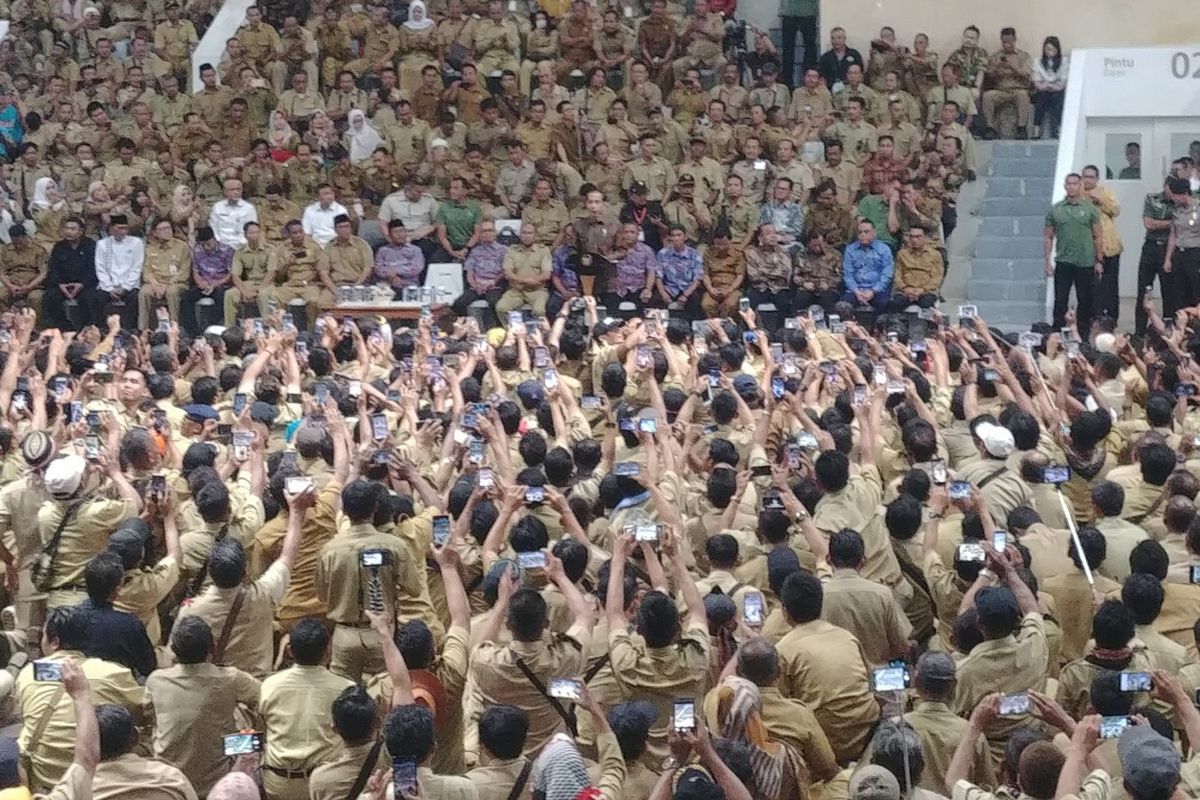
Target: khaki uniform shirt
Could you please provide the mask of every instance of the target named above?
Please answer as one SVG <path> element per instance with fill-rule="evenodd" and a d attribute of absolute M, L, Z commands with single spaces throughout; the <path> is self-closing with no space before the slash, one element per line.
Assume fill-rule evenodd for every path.
<path fill-rule="evenodd" d="M 265 239 L 275 242 L 284 239 L 284 227 L 288 221 L 301 219 L 303 211 L 297 203 L 282 197 L 278 206 L 274 206 L 267 202 L 256 204 L 260 224 Z"/>
<path fill-rule="evenodd" d="M 1069 714 L 1078 719 L 1089 712 L 1090 690 L 1093 679 L 1105 669 L 1085 658 L 1081 658 L 1068 663 L 1059 674 L 1056 700 Z M 1148 671 L 1155 666 L 1146 650 L 1139 645 L 1133 648 L 1132 658 L 1125 668 L 1131 671 Z M 1139 706 L 1149 699 L 1145 693 L 1139 693 L 1134 703 Z"/>
<path fill-rule="evenodd" d="M 837 760 L 843 762 L 857 758 L 866 744 L 868 734 L 879 716 L 879 707 L 870 690 L 870 665 L 859 641 L 849 632 L 823 620 L 814 620 L 793 627 L 776 645 L 781 661 L 780 691 L 786 696 L 799 700 L 812 710 L 829 740 Z"/>
<path fill-rule="evenodd" d="M 529 715 L 529 727 L 524 753 L 528 757 L 533 757 L 554 734 L 565 730 L 565 723 L 516 666 L 516 658 L 522 659 L 531 671 L 546 685 L 551 678 L 580 678 L 582 674 L 591 638 L 586 630 L 574 628 L 567 636 L 544 637 L 534 642 L 514 641 L 503 647 L 491 642 L 479 643 L 472 652 L 469 676 L 477 690 L 482 708 L 497 703 L 510 704 L 522 709 Z M 473 726 L 478 719 L 472 719 L 467 722 Z"/>
<path fill-rule="evenodd" d="M 687 160 L 676 168 L 679 177 L 686 175 L 692 176 L 696 185 L 696 201 L 707 203 L 712 194 L 721 192 L 724 186 L 725 174 L 723 167 L 715 159 L 704 156 L 698 161 Z"/>
<path fill-rule="evenodd" d="M 532 280 L 543 280 L 548 279 L 551 273 L 551 255 L 548 248 L 540 244 L 536 244 L 529 248 L 519 244 L 508 249 L 504 256 L 503 267 L 506 274 L 510 273 L 521 279 Z"/>
<path fill-rule="evenodd" d="M 360 238 L 353 236 L 347 241 L 338 237 L 329 243 L 321 253 L 318 263 L 318 271 L 327 272 L 335 285 L 351 285 L 365 282 L 374 267 L 374 256 L 370 246 Z"/>
<path fill-rule="evenodd" d="M 386 133 L 386 138 L 396 162 L 402 165 L 411 165 L 421 161 L 425 158 L 426 148 L 426 142 L 430 135 L 430 129 L 427 123 L 419 119 L 415 119 L 410 125 L 398 123 L 387 128 Z"/>
<path fill-rule="evenodd" d="M 841 142 L 845 159 L 860 167 L 877 148 L 877 133 L 874 126 L 864 121 L 853 123 L 845 120 L 837 123 L 829 130 L 829 136 Z"/>
<path fill-rule="evenodd" d="M 829 536 L 844 528 L 861 531 L 882 500 L 882 482 L 878 470 L 873 466 L 865 466 L 858 475 L 852 477 L 846 487 L 839 491 L 825 494 L 814 508 L 813 521 L 817 528 Z"/>
<path fill-rule="evenodd" d="M 136 615 L 146 628 L 147 635 L 151 642 L 156 643 L 161 642 L 161 625 L 157 608 L 158 604 L 169 595 L 178 583 L 179 575 L 179 565 L 175 558 L 166 555 L 152 567 L 143 567 L 127 572 L 113 605 L 115 609 Z"/>
<path fill-rule="evenodd" d="M 212 89 L 206 89 L 192 96 L 193 107 L 202 117 L 204 121 L 214 133 L 214 137 L 219 136 L 223 125 L 228 107 L 235 95 L 229 87 L 219 86 Z"/>
<path fill-rule="evenodd" d="M 701 698 L 707 688 L 709 657 L 711 645 L 707 625 L 689 623 L 684 628 L 677 643 L 661 648 L 648 647 L 644 640 L 631 634 L 628 629 L 611 630 L 609 634 L 610 666 L 623 698 L 630 700 L 643 700 L 655 705 L 658 714 L 655 724 L 651 727 L 646 749 L 652 759 L 668 755 L 666 743 L 674 699 L 681 697 Z"/>
<path fill-rule="evenodd" d="M 1122 583 L 1130 573 L 1129 556 L 1138 543 L 1149 538 L 1145 530 L 1129 521 L 1118 517 L 1105 517 L 1095 520 L 1094 525 L 1104 536 L 1106 543 L 1106 557 L 1100 568 L 1104 574 Z"/>
<path fill-rule="evenodd" d="M 560 201 L 552 198 L 543 206 L 539 206 L 537 201 L 532 202 L 524 207 L 522 214 L 522 222 L 535 224 L 537 233 L 536 243 L 546 246 L 551 245 L 566 225 L 571 221 L 570 214 L 565 205 Z"/>
<path fill-rule="evenodd" d="M 197 800 L 197 792 L 185 775 L 174 765 L 160 761 L 145 758 L 134 753 L 127 753 L 110 760 L 103 760 L 97 767 L 93 780 L 91 793 L 93 800 L 131 800 L 142 797 L 153 797 L 159 800 Z"/>
<path fill-rule="evenodd" d="M 316 111 L 325 109 L 325 101 L 319 92 L 309 90 L 301 94 L 292 89 L 288 89 L 281 93 L 278 100 L 278 108 L 286 112 L 289 119 L 306 119 L 312 116 Z"/>
<path fill-rule="evenodd" d="M 1058 611 L 1057 619 L 1062 631 L 1062 660 L 1066 662 L 1081 658 L 1086 644 L 1092 633 L 1092 621 L 1094 613 L 1092 586 L 1088 584 L 1082 572 L 1076 568 L 1071 571 L 1050 579 L 1040 584 L 1040 588 L 1053 597 Z M 1100 574 L 1094 574 L 1095 590 L 1104 595 L 1119 595 L 1120 585 Z"/>
<path fill-rule="evenodd" d="M 730 289 L 738 279 L 744 275 L 745 271 L 744 251 L 731 246 L 723 256 L 713 248 L 706 249 L 703 259 L 704 273 L 713 287 L 719 290 Z"/>
<path fill-rule="evenodd" d="M 315 769 L 309 779 L 309 795 L 312 800 L 346 800 L 366 760 L 374 746 L 374 741 L 363 744 L 343 747 L 341 753 L 333 760 L 322 764 Z M 376 768 L 388 766 L 386 750 L 382 748 L 377 754 Z"/>
<path fill-rule="evenodd" d="M 263 758 L 263 766 L 289 770 L 307 770 L 336 758 L 342 747 L 341 740 L 333 729 L 331 704 L 343 690 L 355 684 L 349 680 L 330 672 L 326 667 L 296 665 L 269 676 L 262 682 L 259 709 L 264 725 L 266 747 Z"/>
<path fill-rule="evenodd" d="M 824 595 L 821 618 L 854 634 L 860 643 L 864 653 L 872 665 L 882 665 L 906 652 L 912 630 L 911 624 L 897 603 L 893 592 L 882 584 L 862 577 L 853 570 L 837 570 L 831 578 L 823 583 Z"/>
<path fill-rule="evenodd" d="M 948 794 L 944 779 L 954 753 L 960 741 L 966 738 L 969 726 L 968 721 L 954 714 L 947 703 L 925 700 L 917 701 L 914 708 L 905 714 L 904 719 L 917 733 L 920 738 L 926 765 L 917 786 L 944 796 Z M 969 776 L 974 782 L 984 785 L 996 785 L 986 740 L 980 737 L 976 743 L 974 758 Z"/>
<path fill-rule="evenodd" d="M 106 548 L 109 537 L 122 520 L 136 516 L 137 510 L 132 502 L 110 499 L 94 494 L 82 503 L 62 530 L 60 543 L 52 574 L 49 606 L 72 605 L 81 598 L 78 594 L 84 592 L 83 575 L 88 561 Z M 43 542 L 48 542 L 58 527 L 68 503 L 60 500 L 50 500 L 39 510 L 37 518 L 39 532 Z"/>
<path fill-rule="evenodd" d="M 235 252 L 230 272 L 242 281 L 250 283 L 256 289 L 261 289 L 263 280 L 268 272 L 270 261 L 273 251 L 261 242 L 257 248 L 251 248 L 249 244 L 239 247 Z"/>
<path fill-rule="evenodd" d="M 31 790 L 45 792 L 61 779 L 73 761 L 76 725 L 72 700 L 62 689 L 62 683 L 34 680 L 32 664 L 27 664 L 17 676 L 16 691 L 23 723 L 18 739 L 21 753 L 29 756 L 33 772 L 28 776 Z M 137 717 L 142 707 L 144 689 L 135 682 L 129 667 L 95 658 L 87 658 L 79 651 L 58 651 L 47 656 L 47 660 L 59 662 L 69 660 L 79 665 L 90 685 L 94 705 L 113 704 L 124 706 Z M 35 743 L 31 738 L 40 720 L 48 712 L 49 719 L 39 740 Z"/>
<path fill-rule="evenodd" d="M 1032 493 L 1027 482 L 1003 460 L 986 458 L 979 461 L 962 467 L 959 471 L 959 480 L 970 482 L 977 486 L 985 479 L 999 471 L 999 474 L 989 480 L 980 491 L 984 497 L 995 520 L 1006 520 L 1009 513 L 1017 507 L 1032 505 Z"/>
<path fill-rule="evenodd" d="M 832 96 L 828 89 L 820 85 L 816 89 L 810 90 L 803 87 L 798 89 L 793 93 L 789 109 L 789 117 L 793 120 L 823 119 L 833 112 L 834 108 Z"/>
<path fill-rule="evenodd" d="M 151 280 L 161 285 L 183 288 L 189 284 L 191 273 L 191 253 L 186 243 L 176 238 L 164 243 L 155 236 L 146 243 L 143 267 L 143 283 Z"/>
<path fill-rule="evenodd" d="M 275 610 L 282 598 L 288 583 L 289 571 L 283 564 L 276 562 L 259 578 L 250 584 L 244 584 L 245 597 L 227 644 L 224 661 L 257 677 L 267 675 L 271 672 L 274 649 L 274 622 Z M 207 589 L 181 608 L 177 620 L 193 615 L 202 617 L 213 630 L 215 640 L 225 625 L 239 587 L 223 589 L 210 584 Z"/>
<path fill-rule="evenodd" d="M 940 252 L 929 246 L 919 253 L 907 247 L 902 247 L 897 254 L 895 264 L 894 291 L 914 290 L 923 293 L 936 293 L 940 287 L 944 269 Z"/>
<path fill-rule="evenodd" d="M 957 674 L 958 683 L 954 707 L 957 714 L 966 717 L 986 695 L 995 692 L 1009 693 L 1044 689 L 1048 665 L 1048 652 L 1044 621 L 1040 613 L 1030 613 L 1025 615 L 1016 633 L 999 639 L 983 641 L 958 663 Z M 1017 728 L 1029 724 L 1028 714 L 1017 717 L 996 718 L 985 730 L 994 757 L 998 756 L 997 749 L 1001 749 L 1008 735 Z"/>
<path fill-rule="evenodd" d="M 922 106 L 912 95 L 902 89 L 891 93 L 881 91 L 877 93 L 871 105 L 866 110 L 866 114 L 875 122 L 881 125 L 890 120 L 889 108 L 892 102 L 897 101 L 901 103 L 906 115 L 906 119 L 910 121 L 921 119 Z"/>
<path fill-rule="evenodd" d="M 921 134 L 918 128 L 909 121 L 898 123 L 881 123 L 876 129 L 877 137 L 886 135 L 892 137 L 895 145 L 895 157 L 902 160 L 906 160 L 921 152 Z"/>
<path fill-rule="evenodd" d="M 239 704 L 257 708 L 261 684 L 257 679 L 232 667 L 223 667 L 208 663 L 180 664 L 157 670 L 149 676 L 145 685 L 147 717 L 154 720 L 153 754 L 177 766 L 201 795 L 206 795 L 217 781 L 231 770 L 233 759 L 223 754 L 222 736 L 238 730 L 235 713 Z"/>
<path fill-rule="evenodd" d="M 169 21 L 163 21 L 156 26 L 154 34 L 155 38 L 154 49 L 170 62 L 177 66 L 185 64 L 190 57 L 191 46 L 198 43 L 198 37 L 192 22 L 181 19 L 173 24 Z"/>
<path fill-rule="evenodd" d="M 23 246 L 9 246 L 0 251 L 0 268 L 7 279 L 17 285 L 28 285 L 47 269 L 49 253 L 40 245 L 28 239 Z"/>
<path fill-rule="evenodd" d="M 720 214 L 724 215 L 729 224 L 731 235 L 735 241 L 746 240 L 757 225 L 759 213 L 759 205 L 746 197 L 741 197 L 735 202 L 725 199 L 720 208 Z"/>
<path fill-rule="evenodd" d="M 721 100 L 725 105 L 725 118 L 731 121 L 738 121 L 748 116 L 749 110 L 748 103 L 749 93 L 747 89 L 740 85 L 728 86 L 723 83 L 709 90 L 709 100 Z"/>
<path fill-rule="evenodd" d="M 322 548 L 317 564 L 315 582 L 318 596 L 328 604 L 327 618 L 339 624 L 361 625 L 367 622 L 364 611 L 368 603 L 368 584 L 372 576 L 372 570 L 362 565 L 361 554 L 367 550 L 381 550 L 387 553 L 383 566 L 378 568 L 378 577 L 385 613 L 394 613 L 397 607 L 397 597 L 404 594 L 414 595 L 419 589 L 415 572 L 423 565 L 413 564 L 400 539 L 389 533 L 383 533 L 369 524 L 354 524 L 344 533 L 335 537 Z"/>
<path fill-rule="evenodd" d="M 642 157 L 630 163 L 623 179 L 625 190 L 635 181 L 641 181 L 645 183 L 648 189 L 647 196 L 648 201 L 655 201 L 662 202 L 666 200 L 666 193 L 676 184 L 676 172 L 670 163 L 663 158 L 656 156 L 648 165 Z"/>

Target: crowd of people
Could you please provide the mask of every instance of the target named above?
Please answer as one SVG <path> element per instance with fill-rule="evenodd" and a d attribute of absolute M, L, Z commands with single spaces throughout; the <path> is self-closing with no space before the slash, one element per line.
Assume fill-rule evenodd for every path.
<path fill-rule="evenodd" d="M 1140 304 L 1137 336 L 1117 333 L 1114 303 L 1084 301 L 1110 265 L 1100 173 L 1088 170 L 1047 218 L 1047 267 L 1081 294 L 1053 325 L 1002 336 L 967 305 L 954 318 L 938 309 L 957 188 L 974 177 L 974 133 L 994 134 L 1003 107 L 1052 136 L 1067 64 L 1056 39 L 1032 63 L 1008 28 L 990 57 L 973 26 L 943 65 L 919 35 L 911 53 L 885 28 L 865 63 L 838 28 L 818 56 L 805 1 L 784 3 L 783 28 L 805 39 L 803 80 L 792 86 L 793 41 L 780 57 L 766 32 L 740 25 L 728 0 L 613 4 L 431 1 L 392 6 L 273 0 L 253 7 L 217 61 L 191 66 L 217 4 L 12 0 L 11 35 L 0 43 L 3 224 L 0 234 L 0 562 L 0 713 L 20 734 L 0 740 L 0 791 L 59 800 L 598 800 L 991 800 L 1161 800 L 1198 793 L 1200 524 L 1195 515 L 1200 312 L 1179 298 Z M 1197 261 L 1178 172 L 1154 210 L 1163 256 L 1151 273 L 1196 282 Z M 347 288 L 375 284 L 421 306 L 409 322 L 346 312 Z M 417 294 L 433 264 L 462 267 L 462 295 Z"/>

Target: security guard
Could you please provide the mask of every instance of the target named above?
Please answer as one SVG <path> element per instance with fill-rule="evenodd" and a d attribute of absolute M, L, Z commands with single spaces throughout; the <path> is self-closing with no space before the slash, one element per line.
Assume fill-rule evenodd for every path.
<path fill-rule="evenodd" d="M 157 298 L 164 298 L 172 321 L 180 319 L 180 295 L 188 288 L 191 274 L 191 254 L 186 242 L 175 237 L 170 219 L 160 219 L 155 225 L 146 244 L 142 275 L 143 286 L 138 298 L 139 304 L 139 327 L 143 330 L 150 329 L 150 309 Z"/>
<path fill-rule="evenodd" d="M 535 224 L 523 222 L 520 233 L 520 244 L 509 249 L 504 258 L 503 269 L 509 287 L 496 304 L 496 313 L 501 320 L 505 319 L 508 313 L 528 303 L 536 316 L 544 316 L 549 295 L 547 287 L 551 276 L 551 255 L 548 248 L 537 243 L 538 232 Z"/>
<path fill-rule="evenodd" d="M 287 238 L 282 244 L 276 247 L 268 262 L 268 271 L 262 282 L 263 289 L 260 293 L 260 304 L 274 301 L 281 306 L 285 306 L 295 299 L 301 299 L 306 303 L 307 317 L 310 321 L 317 319 L 316 309 L 320 296 L 320 288 L 318 284 L 318 264 L 322 253 L 316 242 L 306 236 L 300 221 L 292 218 L 285 226 Z"/>
<path fill-rule="evenodd" d="M 315 579 L 318 596 L 328 604 L 328 619 L 335 624 L 332 643 L 331 670 L 356 682 L 385 670 L 382 646 L 365 613 L 368 609 L 394 619 L 402 595 L 415 595 L 421 590 L 416 570 L 424 568 L 424 564 L 414 564 L 401 539 L 393 534 L 380 532 L 372 523 L 381 498 L 381 486 L 362 479 L 350 482 L 342 491 L 342 509 L 350 524 L 347 530 L 328 542 L 320 552 Z"/>
<path fill-rule="evenodd" d="M 234 286 L 226 291 L 224 298 L 224 318 L 226 327 L 233 326 L 240 314 L 242 302 L 257 302 L 260 316 L 264 317 L 268 316 L 265 293 L 260 290 L 266 285 L 265 279 L 270 270 L 270 259 L 273 253 L 264 241 L 262 228 L 258 223 L 250 222 L 245 225 L 246 244 L 238 248 L 235 253 L 231 268 L 231 272 Z"/>
<path fill-rule="evenodd" d="M 40 315 L 42 304 L 43 291 L 41 287 L 47 275 L 48 253 L 43 247 L 32 240 L 23 225 L 15 224 L 10 227 L 11 246 L 3 249 L 0 259 L 0 302 L 7 309 L 14 301 L 23 300 Z"/>
<path fill-rule="evenodd" d="M 349 217 L 345 214 L 334 217 L 335 237 L 321 253 L 317 266 L 318 274 L 323 287 L 319 300 L 322 307 L 330 307 L 336 304 L 336 287 L 340 285 L 357 285 L 366 283 L 373 269 L 374 261 L 372 249 L 364 240 L 354 235 Z"/>

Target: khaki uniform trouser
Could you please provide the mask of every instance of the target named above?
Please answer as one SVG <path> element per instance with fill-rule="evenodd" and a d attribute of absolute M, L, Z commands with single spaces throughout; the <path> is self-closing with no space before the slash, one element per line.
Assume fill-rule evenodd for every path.
<path fill-rule="evenodd" d="M 319 307 L 331 307 L 336 304 L 336 300 L 331 293 L 315 284 L 309 284 L 304 286 L 292 286 L 286 285 L 261 289 L 259 293 L 259 305 L 262 316 L 266 317 L 268 307 L 273 300 L 284 311 L 293 300 L 303 300 L 305 304 L 307 324 L 311 327 L 317 318 Z"/>
<path fill-rule="evenodd" d="M 1023 89 L 991 89 L 983 92 L 981 100 L 982 113 L 986 123 L 989 128 L 995 129 L 996 115 L 998 108 L 1003 105 L 1012 104 L 1016 110 L 1018 126 L 1023 129 L 1029 126 L 1031 105 L 1030 93 Z"/>
<path fill-rule="evenodd" d="M 481 80 L 491 76 L 492 72 L 497 71 L 510 70 L 517 74 L 521 69 L 515 53 L 497 50 L 491 50 L 481 56 L 476 63 Z"/>
<path fill-rule="evenodd" d="M 263 786 L 268 800 L 309 800 L 309 777 L 290 778 L 277 774 L 269 769 L 264 765 L 262 772 Z"/>
<path fill-rule="evenodd" d="M 508 313 L 519 308 L 527 303 L 538 316 L 544 316 L 549 294 L 547 289 L 525 290 L 511 289 L 506 290 L 496 304 L 495 310 L 501 320 L 506 319 Z"/>
<path fill-rule="evenodd" d="M 705 292 L 701 300 L 701 307 L 707 317 L 735 317 L 741 297 L 741 291 L 734 291 L 720 301 Z"/>
<path fill-rule="evenodd" d="M 386 669 L 382 646 L 376 633 L 369 627 L 358 627 L 337 623 L 333 629 L 330 671 L 359 683 L 364 674 L 371 675 L 378 674 Z"/>
<path fill-rule="evenodd" d="M 42 305 L 44 293 L 43 289 L 34 289 L 24 296 L 25 303 L 37 313 L 40 319 L 42 315 Z M 0 306 L 8 310 L 12 303 L 12 294 L 6 287 L 0 286 Z"/>
<path fill-rule="evenodd" d="M 66 606 L 73 606 L 78 604 L 87 598 L 86 592 L 82 590 L 62 589 L 57 590 L 51 590 L 48 594 L 46 601 L 45 606 L 47 612 L 56 608 Z"/>
<path fill-rule="evenodd" d="M 144 286 L 138 297 L 138 304 L 139 308 L 138 319 L 139 328 L 143 330 L 157 328 L 157 323 L 151 326 L 151 310 L 162 304 L 163 300 L 156 297 L 151 297 L 151 294 Z M 166 286 L 165 296 L 165 304 L 173 321 L 180 321 L 180 302 L 181 296 L 186 287 L 174 284 Z"/>

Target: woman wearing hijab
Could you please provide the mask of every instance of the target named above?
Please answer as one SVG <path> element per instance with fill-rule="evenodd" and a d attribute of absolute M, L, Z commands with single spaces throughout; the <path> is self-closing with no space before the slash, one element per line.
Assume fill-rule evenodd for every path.
<path fill-rule="evenodd" d="M 619 744 L 601 707 L 584 686 L 578 707 L 586 708 L 592 719 L 595 732 L 600 770 L 598 781 L 593 785 L 573 739 L 568 734 L 558 733 L 544 746 L 534 763 L 530 777 L 530 783 L 534 800 L 621 800 L 627 770 Z"/>
<path fill-rule="evenodd" d="M 762 719 L 762 700 L 757 686 L 748 680 L 737 676 L 729 676 L 724 679 L 718 688 L 718 715 L 721 738 L 741 742 L 749 749 L 754 781 L 750 789 L 754 800 L 781 800 L 798 796 L 807 796 L 808 777 L 807 770 L 798 756 L 788 745 L 771 738 Z"/>
<path fill-rule="evenodd" d="M 53 177 L 40 177 L 35 183 L 33 196 L 29 206 L 30 216 L 36 226 L 33 240 L 49 251 L 60 237 L 60 227 L 69 210 L 62 192 Z"/>
<path fill-rule="evenodd" d="M 437 65 L 441 63 L 436 37 L 436 28 L 434 22 L 429 16 L 425 2 L 421 0 L 415 0 L 409 5 L 408 18 L 400 28 L 400 44 L 399 51 L 405 54 L 401 60 L 399 72 L 399 89 L 410 96 L 420 87 L 422 69 L 428 64 Z"/>
<path fill-rule="evenodd" d="M 301 139 L 290 124 L 285 114 L 281 111 L 276 110 L 271 112 L 268 125 L 267 140 L 271 156 L 276 162 L 283 163 L 291 159 L 295 153 L 296 145 Z"/>
<path fill-rule="evenodd" d="M 195 233 L 197 229 L 206 223 L 204 212 L 190 187 L 183 184 L 177 184 L 172 192 L 168 206 L 161 210 L 161 217 L 171 221 L 177 238 L 185 240 L 192 246 L 195 242 Z"/>
<path fill-rule="evenodd" d="M 346 149 L 353 164 L 360 165 L 370 161 L 375 149 L 385 143 L 374 127 L 367 122 L 365 113 L 359 109 L 352 109 L 348 114 L 348 127 L 344 136 Z"/>

